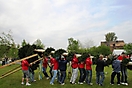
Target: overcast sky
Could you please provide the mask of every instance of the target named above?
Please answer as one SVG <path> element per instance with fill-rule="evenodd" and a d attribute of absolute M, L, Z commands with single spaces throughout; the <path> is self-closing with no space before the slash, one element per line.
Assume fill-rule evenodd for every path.
<path fill-rule="evenodd" d="M 73 38 L 82 41 L 82 42 L 91 40 L 92 41 L 93 41 L 95 46 L 98 46 L 102 40 L 105 40 L 105 34 L 109 33 L 110 32 L 115 32 L 118 39 L 122 39 L 127 43 L 128 43 L 132 42 L 132 0 L 0 0 L 0 33 L 4 32 L 8 33 L 10 29 L 12 31 L 12 35 L 16 43 L 21 44 L 24 38 L 28 43 L 32 44 L 34 42 L 38 39 L 40 39 L 45 46 L 48 47 L 52 47 L 56 49 L 62 48 L 66 49 L 68 45 L 68 38 Z"/>

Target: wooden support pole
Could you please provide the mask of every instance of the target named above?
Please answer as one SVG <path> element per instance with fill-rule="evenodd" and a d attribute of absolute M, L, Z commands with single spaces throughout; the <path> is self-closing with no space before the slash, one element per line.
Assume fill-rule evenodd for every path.
<path fill-rule="evenodd" d="M 0 77 L 0 79 L 1 79 L 14 73 L 20 70 L 22 68 L 20 67 L 16 69 Z"/>
<path fill-rule="evenodd" d="M 20 70 L 21 70 L 21 66 L 19 66 L 15 68 L 11 70 L 10 70 L 7 72 L 3 74 L 2 75 L 0 78 L 1 79 L 10 75 Z M 33 62 L 31 63 L 34 64 L 39 61 L 43 59 L 44 58 L 41 58 Z"/>
<path fill-rule="evenodd" d="M 19 60 L 17 60 L 8 64 L 1 66 L 0 67 L 1 68 L 3 68 L 10 65 L 14 64 L 18 62 L 22 62 L 20 61 L 24 60 L 37 56 L 39 54 L 34 54 L 32 55 Z"/>
<path fill-rule="evenodd" d="M 6 74 L 11 72 L 18 68 L 20 68 L 22 66 L 18 66 L 14 68 L 3 74 L 2 75 L 2 76 L 6 75 Z"/>

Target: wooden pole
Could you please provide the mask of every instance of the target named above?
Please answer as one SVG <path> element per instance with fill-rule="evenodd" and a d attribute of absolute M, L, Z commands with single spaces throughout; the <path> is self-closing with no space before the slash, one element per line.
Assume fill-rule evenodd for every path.
<path fill-rule="evenodd" d="M 32 55 L 19 60 L 17 60 L 8 64 L 1 66 L 0 67 L 1 68 L 3 68 L 10 65 L 14 64 L 18 62 L 22 62 L 20 61 L 24 60 L 37 56 L 39 54 L 34 54 Z"/>
<path fill-rule="evenodd" d="M 11 72 L 18 68 L 20 68 L 22 66 L 18 66 L 14 68 L 3 74 L 2 75 L 2 76 L 6 75 L 6 74 Z"/>
<path fill-rule="evenodd" d="M 0 79 L 1 79 L 14 73 L 20 70 L 22 68 L 20 67 L 16 69 L 0 77 Z"/>
<path fill-rule="evenodd" d="M 0 78 L 1 79 L 10 75 L 20 70 L 21 70 L 21 66 L 19 66 L 15 68 L 11 70 L 10 70 L 7 72 L 3 74 L 2 75 Z M 31 63 L 34 64 L 39 61 L 43 59 L 44 58 L 41 58 L 33 62 Z"/>

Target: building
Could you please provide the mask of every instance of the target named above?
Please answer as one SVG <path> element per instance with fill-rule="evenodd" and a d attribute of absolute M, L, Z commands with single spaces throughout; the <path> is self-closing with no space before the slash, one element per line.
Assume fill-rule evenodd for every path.
<path fill-rule="evenodd" d="M 115 41 L 109 41 L 111 42 L 103 41 L 102 40 L 101 45 L 104 45 L 109 46 L 111 51 L 113 51 L 115 49 L 123 49 L 123 48 L 125 44 L 123 40 L 117 40 Z"/>

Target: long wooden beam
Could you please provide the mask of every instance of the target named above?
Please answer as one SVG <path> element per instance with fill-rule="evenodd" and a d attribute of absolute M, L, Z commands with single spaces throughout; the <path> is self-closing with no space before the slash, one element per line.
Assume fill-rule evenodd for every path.
<path fill-rule="evenodd" d="M 21 66 L 19 66 L 15 68 L 11 70 L 10 70 L 7 72 L 3 74 L 2 75 L 0 78 L 1 79 L 10 75 L 20 70 L 21 70 Z M 34 64 L 39 61 L 43 59 L 44 58 L 41 58 L 33 62 L 30 63 Z"/>
<path fill-rule="evenodd" d="M 0 79 L 1 79 L 14 73 L 20 70 L 22 68 L 20 67 L 6 74 L 1 76 Z"/>
<path fill-rule="evenodd" d="M 2 75 L 2 76 L 6 75 L 6 74 L 11 72 L 15 70 L 16 69 L 21 67 L 21 65 L 18 66 L 10 70 L 3 74 Z"/>
<path fill-rule="evenodd" d="M 0 67 L 1 68 L 3 68 L 10 65 L 14 64 L 18 62 L 22 62 L 20 61 L 24 60 L 37 56 L 39 54 L 34 54 L 32 55 L 19 60 L 17 60 L 8 64 L 1 66 Z"/>

